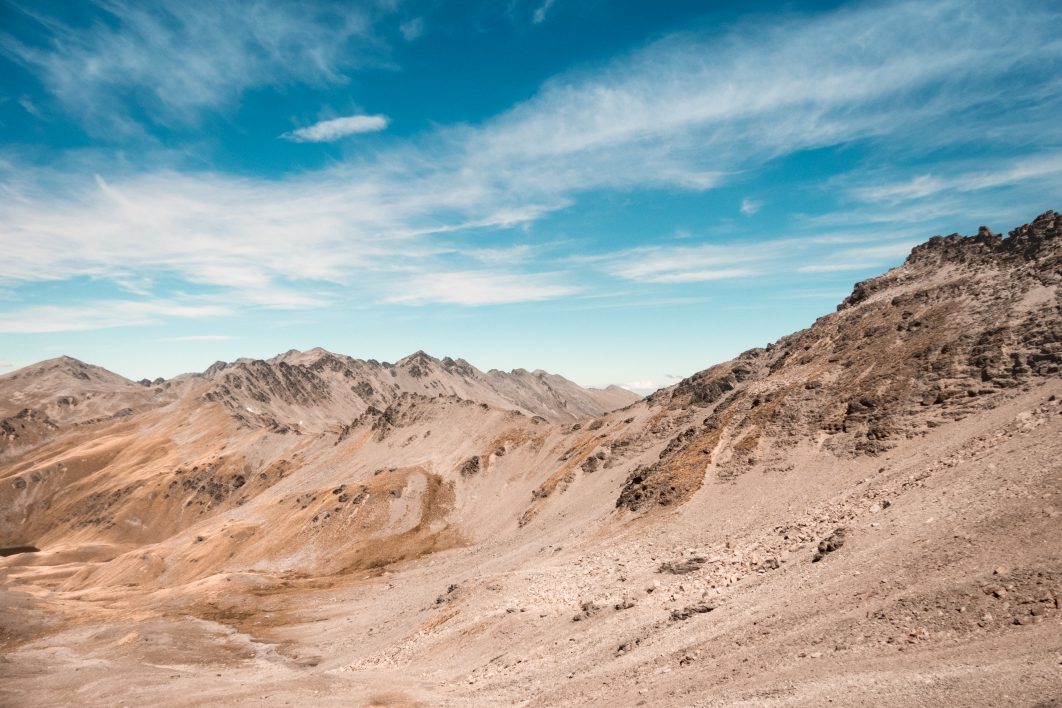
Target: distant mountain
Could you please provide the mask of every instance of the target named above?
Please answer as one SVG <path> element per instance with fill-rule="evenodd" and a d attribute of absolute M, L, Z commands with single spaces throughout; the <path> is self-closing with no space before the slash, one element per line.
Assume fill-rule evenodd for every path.
<path fill-rule="evenodd" d="M 519 369 L 507 373 L 497 370 L 481 371 L 462 359 L 437 359 L 419 351 L 394 363 L 355 359 L 318 348 L 303 352 L 293 350 L 267 361 L 242 359 L 229 364 L 218 362 L 203 374 L 212 384 L 203 395 L 207 400 L 221 402 L 238 418 L 250 424 L 264 424 L 269 427 L 302 428 L 349 422 L 370 408 L 384 409 L 404 394 L 427 396 L 454 396 L 506 410 L 515 410 L 559 422 L 569 422 L 607 412 L 635 402 L 641 397 L 616 385 L 603 389 L 586 389 L 557 374 Z"/>
<path fill-rule="evenodd" d="M 43 440 L 63 425 L 94 423 L 168 405 L 185 398 L 221 404 L 231 416 L 247 426 L 287 432 L 306 432 L 340 428 L 369 410 L 383 410 L 403 396 L 454 397 L 557 422 L 570 422 L 626 406 L 640 399 L 639 395 L 615 385 L 604 389 L 584 388 L 563 377 L 539 370 L 481 371 L 462 359 L 437 359 L 419 351 L 394 363 L 359 360 L 317 348 L 304 352 L 292 350 L 268 360 L 240 359 L 232 363 L 218 362 L 201 374 L 185 374 L 172 379 L 134 382 L 107 370 L 64 355 L 0 376 L 0 452 Z"/>
<path fill-rule="evenodd" d="M 37 419 L 62 424 L 113 415 L 119 411 L 149 404 L 155 396 L 141 386 L 103 368 L 84 363 L 67 355 L 34 364 L 0 376 L 0 419 L 15 417 L 22 413 L 21 420 Z M 0 450 L 3 444 L 0 437 Z"/>

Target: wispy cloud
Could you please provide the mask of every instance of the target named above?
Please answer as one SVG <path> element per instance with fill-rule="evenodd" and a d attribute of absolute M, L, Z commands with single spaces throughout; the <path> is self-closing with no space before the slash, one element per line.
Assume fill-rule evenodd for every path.
<path fill-rule="evenodd" d="M 180 336 L 164 338 L 164 341 L 184 341 L 188 342 L 201 341 L 225 341 L 234 340 L 235 337 L 228 335 L 187 335 L 185 336 Z"/>
<path fill-rule="evenodd" d="M 26 112 L 34 117 L 39 119 L 44 117 L 39 109 L 28 96 L 23 96 L 19 98 L 18 103 Z"/>
<path fill-rule="evenodd" d="M 900 135 L 912 144 L 918 143 L 916 134 L 982 100 L 976 87 L 996 81 L 1016 66 L 1034 62 L 1033 54 L 1005 39 L 1028 30 L 1036 34 L 1037 57 L 1058 55 L 1061 43 L 1031 25 L 1029 8 L 979 6 L 972 13 L 967 3 L 948 2 L 892 4 L 837 12 L 811 22 L 756 26 L 759 42 L 750 46 L 742 32 L 720 40 L 703 41 L 689 33 L 668 38 L 596 75 L 561 77 L 546 84 L 538 96 L 498 118 L 470 142 L 480 157 L 476 165 L 499 161 L 528 180 L 548 176 L 577 188 L 667 185 L 706 189 L 726 181 L 727 175 L 795 151 L 885 135 Z M 953 41 L 948 51 L 940 51 L 938 26 L 948 26 Z"/>
<path fill-rule="evenodd" d="M 694 246 L 666 246 L 638 247 L 587 260 L 613 276 L 647 284 L 678 284 L 761 277 L 783 274 L 837 272 L 881 267 L 903 260 L 922 237 L 897 240 L 897 234 L 886 231 L 870 232 L 844 232 L 760 241 L 756 243 L 703 244 Z"/>
<path fill-rule="evenodd" d="M 963 193 L 974 192 L 1019 184 L 1030 181 L 1041 181 L 1047 178 L 1054 178 L 1056 182 L 1062 183 L 1062 153 L 1055 152 L 1047 154 L 1011 160 L 990 170 L 972 168 L 967 162 L 950 165 L 955 174 L 923 174 L 898 182 L 858 186 L 851 189 L 851 195 L 860 201 L 892 204 L 923 199 L 948 192 Z"/>
<path fill-rule="evenodd" d="M 477 248 L 468 251 L 468 255 L 484 264 L 491 265 L 510 266 L 530 260 L 535 254 L 535 250 L 530 244 L 519 244 L 503 248 Z"/>
<path fill-rule="evenodd" d="M 402 283 L 397 291 L 385 298 L 385 302 L 410 304 L 441 303 L 472 306 L 491 305 L 547 300 L 577 294 L 580 288 L 559 281 L 557 274 L 511 274 L 482 271 L 448 272 L 417 275 Z"/>
<path fill-rule="evenodd" d="M 14 368 L 14 362 L 7 360 L 0 360 L 0 369 Z"/>
<path fill-rule="evenodd" d="M 0 312 L 0 333 L 35 333 L 84 331 L 125 326 L 155 324 L 170 318 L 195 319 L 231 314 L 231 310 L 221 305 L 200 305 L 167 301 L 142 301 L 100 300 L 77 306 L 56 306 L 52 305 L 32 306 L 9 312 Z"/>
<path fill-rule="evenodd" d="M 759 275 L 759 271 L 751 268 L 717 268 L 715 269 L 683 269 L 678 271 L 660 272 L 651 274 L 627 275 L 621 270 L 620 274 L 635 280 L 652 283 L 686 283 L 707 282 L 738 278 L 746 278 Z"/>
<path fill-rule="evenodd" d="M 740 207 L 741 213 L 747 216 L 751 216 L 757 213 L 762 208 L 763 202 L 747 197 L 742 200 Z"/>
<path fill-rule="evenodd" d="M 644 396 L 657 390 L 663 386 L 651 380 L 639 380 L 621 384 L 621 387 Z"/>
<path fill-rule="evenodd" d="M 556 0 L 545 0 L 540 6 L 536 8 L 532 16 L 532 22 L 535 24 L 540 24 L 545 21 L 550 10 L 554 4 Z"/>
<path fill-rule="evenodd" d="M 421 17 L 416 17 L 400 23 L 399 28 L 400 32 L 405 40 L 411 42 L 423 36 L 425 29 L 424 19 Z"/>
<path fill-rule="evenodd" d="M 649 283 L 687 283 L 747 277 L 757 274 L 757 265 L 764 260 L 764 254 L 760 249 L 738 245 L 724 245 L 704 244 L 696 246 L 673 246 L 639 247 L 620 252 L 599 260 L 606 272 L 620 278 Z"/>
<path fill-rule="evenodd" d="M 322 2 L 298 3 L 251 3 L 229 0 L 202 3 L 173 0 L 145 3 L 122 0 L 95 0 L 83 8 L 92 19 L 85 25 L 70 24 L 47 15 L 39 8 L 23 11 L 48 29 L 51 39 L 46 45 L 28 44 L 0 32 L 0 51 L 36 72 L 46 86 L 64 106 L 99 131 L 136 130 L 132 105 L 159 122 L 194 121 L 201 110 L 233 107 L 246 89 L 293 82 L 332 83 L 345 81 L 344 73 L 374 60 L 380 51 L 368 13 L 355 7 L 330 5 Z"/>
<path fill-rule="evenodd" d="M 868 5 L 776 23 L 758 21 L 754 46 L 743 26 L 721 39 L 687 33 L 671 36 L 602 67 L 562 74 L 545 83 L 534 97 L 480 123 L 436 128 L 411 140 L 311 172 L 270 179 L 168 170 L 127 170 L 99 161 L 96 180 L 82 169 L 36 168 L 0 160 L 0 238 L 6 245 L 0 281 L 12 284 L 86 276 L 117 281 L 134 273 L 228 292 L 233 307 L 311 307 L 332 302 L 330 287 L 401 304 L 445 303 L 479 305 L 567 297 L 589 287 L 559 265 L 511 258 L 459 237 L 475 233 L 505 239 L 511 228 L 528 226 L 594 192 L 656 189 L 702 191 L 729 183 L 784 155 L 862 140 L 888 150 L 938 148 L 957 138 L 950 126 L 976 109 L 997 144 L 1020 147 L 1024 83 L 1009 80 L 1019 68 L 1047 81 L 1062 61 L 1062 41 L 1042 4 L 993 4 L 940 0 Z M 105 5 L 120 30 L 105 24 L 83 35 L 61 26 L 55 47 L 33 49 L 1 39 L 68 106 L 91 105 L 110 112 L 128 89 L 152 94 L 148 105 L 179 116 L 231 102 L 248 87 L 282 81 L 340 81 L 350 61 L 339 45 L 371 37 L 369 22 L 354 11 L 332 30 L 317 13 L 254 5 L 256 15 L 219 22 L 199 4 L 164 4 L 171 21 L 162 24 L 143 6 L 115 2 Z M 894 257 L 896 253 L 834 253 L 791 244 L 770 254 L 761 242 L 727 247 L 620 249 L 597 260 L 598 273 L 621 280 L 666 285 L 744 278 L 803 267 L 835 270 Z M 892 195 L 861 183 L 855 197 L 871 204 L 1049 174 L 1055 167 L 1036 165 L 1000 177 L 936 176 L 912 185 L 898 179 Z M 309 126 L 307 136 L 325 139 L 375 116 L 357 116 L 354 124 Z M 1062 124 L 1043 122 L 1043 141 L 1062 140 Z M 875 207 L 865 221 L 894 218 L 895 209 Z M 907 236 L 881 232 L 887 248 Z M 938 28 L 948 27 L 948 50 L 942 50 Z M 220 37 L 220 27 L 237 27 L 237 38 Z M 220 12 L 238 15 L 236 3 L 222 3 Z"/>
<path fill-rule="evenodd" d="M 389 121 L 388 116 L 378 115 L 355 115 L 321 121 L 312 125 L 285 133 L 281 137 L 296 142 L 331 142 L 354 134 L 381 131 L 388 127 Z"/>
<path fill-rule="evenodd" d="M 819 262 L 797 267 L 797 272 L 812 273 L 838 272 L 873 269 L 885 263 L 894 262 L 904 259 L 917 244 L 921 242 L 923 238 L 887 243 L 870 247 L 834 249 L 826 253 Z"/>

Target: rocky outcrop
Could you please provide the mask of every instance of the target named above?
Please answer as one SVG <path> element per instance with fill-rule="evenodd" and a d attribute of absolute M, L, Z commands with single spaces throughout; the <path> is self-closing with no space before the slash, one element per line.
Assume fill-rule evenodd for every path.
<path fill-rule="evenodd" d="M 473 476 L 479 473 L 481 469 L 481 458 L 478 456 L 473 456 L 465 461 L 459 468 L 459 474 L 464 477 L 468 477 Z"/>
<path fill-rule="evenodd" d="M 626 481 L 616 505 L 634 510 L 681 502 L 700 486 L 706 473 L 729 480 L 758 462 L 783 461 L 792 445 L 821 439 L 824 447 L 841 456 L 879 455 L 902 441 L 1007 400 L 1011 392 L 1035 380 L 1062 375 L 1062 217 L 1050 210 L 1004 238 L 983 226 L 975 236 L 936 236 L 914 249 L 903 265 L 881 276 L 858 283 L 836 312 L 819 319 L 809 328 L 694 375 L 646 399 L 665 416 L 657 426 L 671 435 L 655 462 L 635 468 Z M 704 415 L 702 426 L 687 427 L 693 414 Z"/>
<path fill-rule="evenodd" d="M 60 427 L 43 412 L 26 408 L 14 415 L 0 419 L 0 452 L 13 448 L 40 443 L 50 437 Z"/>
<path fill-rule="evenodd" d="M 812 562 L 819 562 L 829 554 L 839 549 L 845 544 L 847 533 L 847 529 L 843 528 L 838 528 L 819 543 L 815 553 L 812 558 Z"/>

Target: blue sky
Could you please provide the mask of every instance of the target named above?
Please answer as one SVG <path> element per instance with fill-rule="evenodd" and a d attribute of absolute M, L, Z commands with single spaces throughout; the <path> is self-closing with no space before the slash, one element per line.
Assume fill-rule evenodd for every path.
<path fill-rule="evenodd" d="M 855 282 L 899 263 L 914 244 L 935 233 L 972 232 L 981 224 L 1005 231 L 1059 204 L 1062 167 L 1062 10 L 1055 2 L 963 2 L 773 3 L 615 2 L 599 0 L 318 2 L 0 2 L 0 371 L 66 353 L 137 379 L 203 369 L 216 360 L 317 347 L 391 361 L 418 349 L 465 358 L 482 368 L 546 368 L 588 385 L 619 383 L 650 390 L 806 325 L 834 308 Z"/>

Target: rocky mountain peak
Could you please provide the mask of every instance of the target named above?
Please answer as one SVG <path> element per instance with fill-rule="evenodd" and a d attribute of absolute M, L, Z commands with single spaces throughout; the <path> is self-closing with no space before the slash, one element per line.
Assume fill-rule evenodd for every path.
<path fill-rule="evenodd" d="M 984 226 L 980 227 L 976 236 L 963 236 L 957 233 L 946 236 L 934 236 L 924 243 L 914 248 L 906 263 L 912 265 L 966 264 L 986 260 L 1019 262 L 1024 261 L 1034 261 L 1052 254 L 1057 256 L 1061 242 L 1062 220 L 1055 211 L 1046 211 L 1030 223 L 1012 230 L 1006 238 Z"/>
<path fill-rule="evenodd" d="M 85 382 L 92 381 L 103 381 L 117 383 L 132 383 L 117 374 L 97 366 L 88 364 L 68 355 L 63 355 L 30 365 L 4 375 L 0 379 L 16 380 L 21 379 L 30 379 L 46 377 L 61 377 Z"/>
<path fill-rule="evenodd" d="M 1014 229 L 1005 238 L 982 225 L 976 235 L 964 236 L 956 233 L 946 236 L 934 236 L 914 248 L 902 265 L 880 276 L 856 283 L 851 294 L 836 309 L 841 310 L 857 305 L 886 290 L 897 287 L 916 287 L 919 283 L 930 284 L 944 272 L 967 273 L 970 277 L 964 285 L 968 287 L 983 287 L 981 280 L 992 273 L 1007 272 L 1009 279 L 1029 284 L 1050 285 L 1062 282 L 1062 217 L 1050 209 L 1029 223 Z"/>
<path fill-rule="evenodd" d="M 684 416 L 696 410 L 699 421 L 676 436 L 658 462 L 634 470 L 619 503 L 633 509 L 682 501 L 700 482 L 699 473 L 710 460 L 721 477 L 734 477 L 755 464 L 783 461 L 793 445 L 810 440 L 841 456 L 881 455 L 904 440 L 925 436 L 930 430 L 1001 405 L 1018 391 L 1062 374 L 1062 263 L 1059 259 L 1059 217 L 1049 211 L 1003 238 L 984 227 L 977 236 L 938 236 L 917 247 L 905 264 L 879 277 L 859 283 L 835 313 L 822 317 L 811 327 L 696 374 L 647 398 L 649 405 Z"/>
<path fill-rule="evenodd" d="M 402 365 L 423 364 L 437 363 L 441 361 L 421 350 L 417 350 L 417 351 L 400 359 L 397 363 Z"/>
<path fill-rule="evenodd" d="M 476 369 L 470 363 L 465 360 L 460 358 L 456 359 L 446 356 L 441 361 L 441 365 L 447 372 L 461 376 L 467 377 L 475 375 Z"/>

